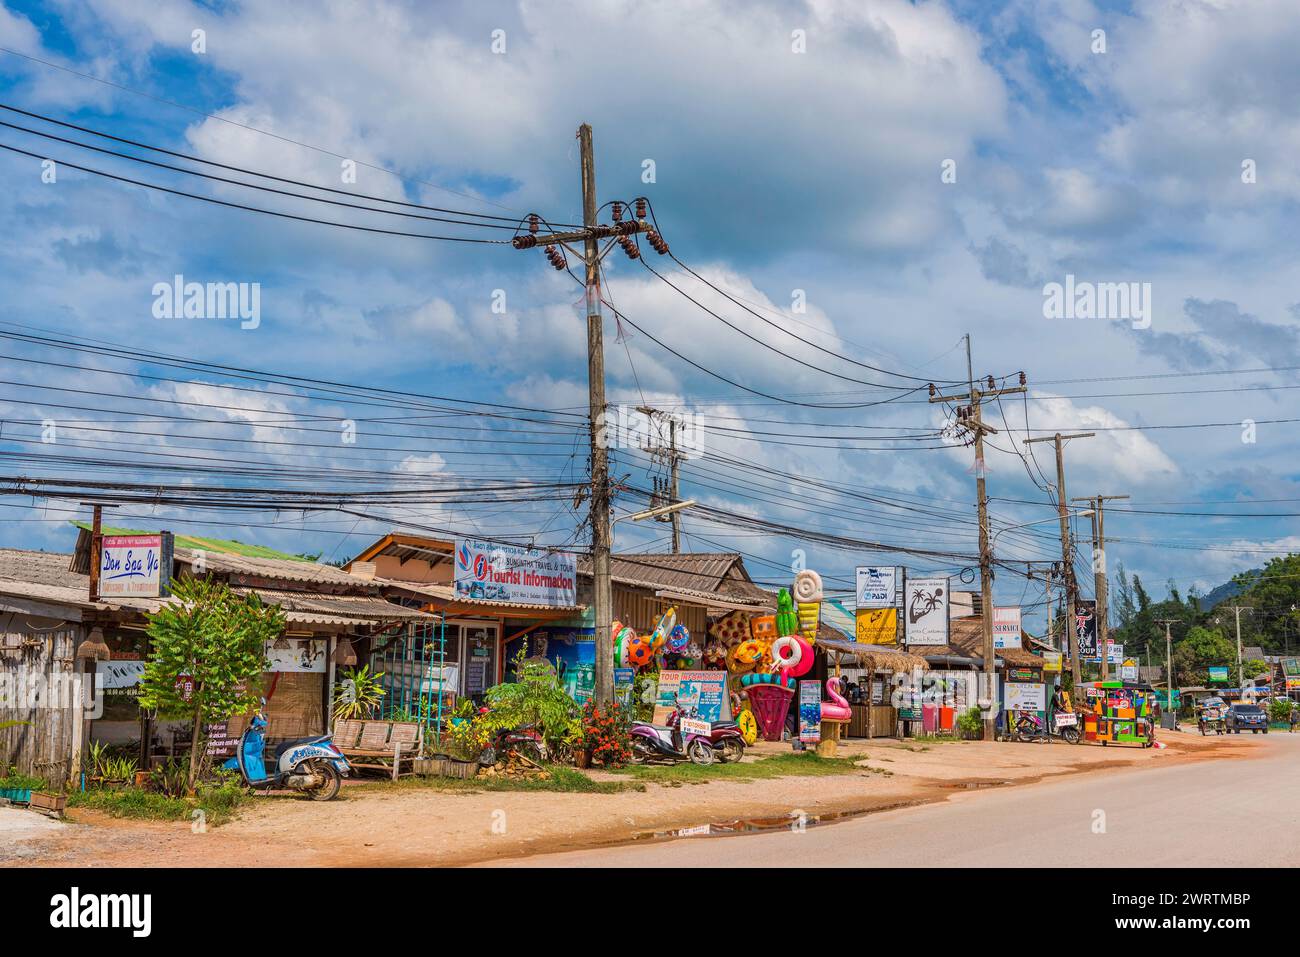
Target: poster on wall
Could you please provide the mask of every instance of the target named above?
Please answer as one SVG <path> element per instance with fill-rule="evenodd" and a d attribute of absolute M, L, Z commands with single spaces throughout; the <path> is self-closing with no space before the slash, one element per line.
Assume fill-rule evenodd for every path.
<path fill-rule="evenodd" d="M 856 568 L 856 609 L 874 609 L 893 608 L 896 604 L 897 576 L 898 568 L 894 566 L 861 566 Z"/>
<path fill-rule="evenodd" d="M 1004 708 L 1008 711 L 1031 711 L 1042 712 L 1046 710 L 1046 686 L 1041 683 L 1023 683 L 1007 681 L 1004 685 Z"/>
<path fill-rule="evenodd" d="M 326 669 L 326 649 L 327 641 L 323 639 L 282 639 L 265 643 L 265 653 L 269 663 L 266 670 L 272 672 L 307 673 L 324 673 Z"/>
<path fill-rule="evenodd" d="M 820 742 L 821 706 L 821 681 L 800 680 L 799 685 L 799 741 L 805 744 L 816 744 Z"/>
<path fill-rule="evenodd" d="M 897 609 L 892 607 L 879 609 L 858 609 L 855 614 L 855 640 L 860 643 L 883 645 L 893 645 L 897 643 Z"/>
<path fill-rule="evenodd" d="M 1095 600 L 1076 600 L 1075 605 L 1075 631 L 1079 657 L 1083 659 L 1100 660 L 1097 637 L 1097 625 L 1095 615 Z"/>
<path fill-rule="evenodd" d="M 999 649 L 1010 649 L 1021 648 L 1021 609 L 1017 607 L 993 607 L 993 628 L 994 648 Z"/>
<path fill-rule="evenodd" d="M 131 535 L 101 535 L 98 589 L 99 596 L 126 597 L 165 597 L 170 594 L 173 554 L 173 535 L 167 531 L 153 534 Z"/>
<path fill-rule="evenodd" d="M 659 676 L 653 720 L 655 724 L 664 724 L 675 705 L 682 709 L 684 717 L 715 723 L 725 718 L 724 705 L 726 698 L 726 671 L 692 671 L 662 670 Z"/>
<path fill-rule="evenodd" d="M 550 626 L 536 629 L 505 644 L 504 655 L 506 670 L 506 680 L 516 680 L 515 668 L 516 658 L 521 648 L 526 648 L 526 662 L 542 662 L 554 669 L 571 696 L 586 691 L 589 698 L 588 679 L 581 673 L 594 674 L 595 651 L 594 632 L 592 628 L 579 626 Z"/>
<path fill-rule="evenodd" d="M 905 632 L 907 645 L 945 645 L 948 640 L 949 612 L 949 583 L 947 578 L 917 578 L 905 580 Z"/>
<path fill-rule="evenodd" d="M 139 684 L 146 663 L 140 660 L 110 660 L 96 662 L 99 700 L 103 710 L 97 720 L 112 721 L 138 721 L 140 714 L 138 699 L 140 691 Z"/>
<path fill-rule="evenodd" d="M 576 605 L 576 556 L 572 553 L 563 553 L 470 539 L 457 538 L 455 542 L 455 562 L 454 583 L 456 595 L 463 598 L 535 604 L 553 607 L 572 607 Z"/>

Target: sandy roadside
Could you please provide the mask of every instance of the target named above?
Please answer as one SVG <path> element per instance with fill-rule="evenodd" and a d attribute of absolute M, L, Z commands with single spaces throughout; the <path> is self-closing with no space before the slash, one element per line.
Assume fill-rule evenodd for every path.
<path fill-rule="evenodd" d="M 1259 742 L 1249 737 L 1202 738 L 1198 735 L 1165 731 L 1160 738 L 1169 746 L 1159 750 L 1094 746 L 856 741 L 841 749 L 841 755 L 860 759 L 859 774 L 717 782 L 679 786 L 649 785 L 643 793 L 583 794 L 540 792 L 445 792 L 430 788 L 344 790 L 346 799 L 319 805 L 288 794 L 259 800 L 235 822 L 195 834 L 189 823 L 123 821 L 89 811 L 73 811 L 67 826 L 15 837 L 0 849 L 0 864 L 80 866 L 445 866 L 642 839 L 674 829 L 736 821 L 788 820 L 793 812 L 826 817 L 932 802 L 985 788 L 1027 786 L 1050 776 L 1078 773 L 1123 773 L 1125 769 L 1209 760 L 1250 758 Z M 753 750 L 757 756 L 788 752 L 788 745 L 762 744 Z"/>

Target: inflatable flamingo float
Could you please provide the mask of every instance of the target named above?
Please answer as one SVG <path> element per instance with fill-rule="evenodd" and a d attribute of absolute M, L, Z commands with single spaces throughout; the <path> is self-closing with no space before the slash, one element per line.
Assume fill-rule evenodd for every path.
<path fill-rule="evenodd" d="M 842 679 L 838 677 L 832 677 L 826 680 L 825 687 L 831 701 L 823 701 L 821 705 L 821 717 L 823 721 L 840 721 L 847 722 L 851 720 L 852 714 L 848 701 L 839 694 L 837 686 Z"/>

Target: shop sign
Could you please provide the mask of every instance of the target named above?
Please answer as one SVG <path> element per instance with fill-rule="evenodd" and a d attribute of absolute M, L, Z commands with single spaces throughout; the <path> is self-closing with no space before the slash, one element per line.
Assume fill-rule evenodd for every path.
<path fill-rule="evenodd" d="M 821 681 L 800 680 L 799 685 L 799 740 L 805 744 L 816 744 L 820 742 L 821 708 Z"/>
<path fill-rule="evenodd" d="M 1124 661 L 1121 667 L 1121 679 L 1125 681 L 1138 681 L 1138 666 L 1136 661 L 1129 659 Z"/>
<path fill-rule="evenodd" d="M 857 642 L 880 645 L 894 645 L 897 641 L 897 608 L 869 609 L 859 608 L 855 614 L 855 637 Z"/>
<path fill-rule="evenodd" d="M 892 608 L 896 606 L 897 577 L 898 570 L 897 566 L 861 566 L 856 568 L 856 608 L 861 609 L 873 609 Z"/>
<path fill-rule="evenodd" d="M 687 716 L 712 723 L 722 720 L 726 686 L 727 671 L 687 671 L 666 669 L 660 672 L 656 692 L 656 704 L 652 721 L 656 724 L 664 725 L 675 703 Z"/>
<path fill-rule="evenodd" d="M 168 532 L 153 534 L 113 536 L 101 536 L 98 594 L 105 597 L 164 597 L 170 594 L 173 544 L 172 534 Z"/>
<path fill-rule="evenodd" d="M 1078 722 L 1078 718 L 1076 714 L 1069 712 L 1060 712 L 1055 715 L 1054 721 L 1057 728 L 1072 726 L 1076 726 Z"/>
<path fill-rule="evenodd" d="M 1229 669 L 1225 666 L 1209 666 L 1209 681 L 1214 682 L 1227 682 L 1229 678 Z"/>
<path fill-rule="evenodd" d="M 1043 670 L 1046 672 L 1061 672 L 1063 665 L 1063 656 L 1061 652 L 1051 651 L 1046 651 L 1042 653 L 1043 663 Z"/>
<path fill-rule="evenodd" d="M 635 668 L 614 668 L 614 696 L 621 706 L 626 708 L 631 706 L 631 700 L 634 688 L 635 674 Z"/>
<path fill-rule="evenodd" d="M 948 640 L 949 614 L 949 581 L 945 578 L 918 578 L 905 580 L 905 609 L 906 641 L 908 645 L 945 645 Z"/>
<path fill-rule="evenodd" d="M 1021 607 L 994 607 L 992 628 L 995 649 L 1016 648 L 1021 648 Z"/>
<path fill-rule="evenodd" d="M 1025 668 L 1012 668 L 1008 670 L 1006 680 L 1014 682 L 1032 682 L 1038 680 L 1040 676 L 1037 669 Z"/>
<path fill-rule="evenodd" d="M 229 721 L 224 721 L 206 724 L 204 731 L 206 739 L 205 753 L 209 758 L 226 759 L 236 755 L 240 739 L 240 735 L 234 735 L 229 731 Z"/>
<path fill-rule="evenodd" d="M 457 538 L 455 542 L 455 592 L 459 598 L 533 604 L 555 607 L 572 607 L 576 605 L 576 556 L 571 553 L 550 551 L 469 539 Z"/>
<path fill-rule="evenodd" d="M 1288 677 L 1285 679 L 1286 683 L 1286 688 L 1288 691 L 1293 690 L 1300 689 L 1300 677 Z"/>
<path fill-rule="evenodd" d="M 1296 658 L 1292 657 L 1283 659 L 1283 667 L 1284 675 L 1288 677 L 1295 677 L 1300 678 L 1300 658 Z"/>
<path fill-rule="evenodd" d="M 1046 711 L 1046 686 L 1041 683 L 1021 683 L 1009 681 L 1004 684 L 1004 708 L 1008 711 Z"/>
<path fill-rule="evenodd" d="M 188 702 L 192 699 L 195 688 L 194 678 L 187 674 L 182 674 L 177 676 L 174 683 L 174 688 L 183 701 Z"/>
<path fill-rule="evenodd" d="M 1097 626 L 1095 614 L 1095 600 L 1076 600 L 1075 605 L 1075 631 L 1079 656 L 1083 659 L 1100 660 L 1098 648 L 1097 631 Z"/>
<path fill-rule="evenodd" d="M 269 663 L 265 670 L 272 672 L 307 673 L 325 673 L 327 669 L 326 639 L 283 639 L 265 642 L 265 654 Z M 278 641 L 282 647 L 275 647 Z"/>
<path fill-rule="evenodd" d="M 679 727 L 683 736 L 691 734 L 709 737 L 712 732 L 712 726 L 710 722 L 696 719 L 684 718 L 680 720 Z"/>

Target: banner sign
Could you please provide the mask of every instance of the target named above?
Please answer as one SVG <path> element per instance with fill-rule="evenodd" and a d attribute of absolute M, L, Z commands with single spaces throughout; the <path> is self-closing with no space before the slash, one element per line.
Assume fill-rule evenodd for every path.
<path fill-rule="evenodd" d="M 994 607 L 992 626 L 995 649 L 1016 648 L 1021 648 L 1021 609 L 1017 607 Z"/>
<path fill-rule="evenodd" d="M 1046 710 L 1046 696 L 1045 685 L 1041 683 L 1020 683 L 1007 681 L 1004 685 L 1004 709 L 1008 711 L 1036 711 L 1041 712 Z"/>
<path fill-rule="evenodd" d="M 896 597 L 898 570 L 897 566 L 861 566 L 856 568 L 856 609 L 869 609 L 892 608 L 896 606 Z"/>
<path fill-rule="evenodd" d="M 166 597 L 170 592 L 173 552 L 173 535 L 168 532 L 154 534 L 111 536 L 101 536 L 98 595 L 106 597 Z"/>
<path fill-rule="evenodd" d="M 659 675 L 654 713 L 652 719 L 655 724 L 663 725 L 675 705 L 683 710 L 683 717 L 714 723 L 724 719 L 723 709 L 726 696 L 726 671 L 696 671 L 662 670 Z"/>
<path fill-rule="evenodd" d="M 948 641 L 949 615 L 949 583 L 947 578 L 917 578 L 906 580 L 904 593 L 906 637 L 907 645 L 945 645 Z"/>
<path fill-rule="evenodd" d="M 799 685 L 799 740 L 806 744 L 816 744 L 820 742 L 821 706 L 821 681 L 800 680 Z"/>
<path fill-rule="evenodd" d="M 461 598 L 533 604 L 555 607 L 572 607 L 576 605 L 576 556 L 572 554 L 459 538 L 455 540 L 456 551 L 454 583 L 456 595 Z"/>
<path fill-rule="evenodd" d="M 858 609 L 855 618 L 856 641 L 860 643 L 883 645 L 893 645 L 897 643 L 897 609 L 892 607 L 877 609 Z"/>
<path fill-rule="evenodd" d="M 1227 682 L 1229 678 L 1229 669 L 1225 666 L 1209 666 L 1209 681 L 1214 682 Z"/>
<path fill-rule="evenodd" d="M 1300 677 L 1300 659 L 1292 657 L 1283 659 L 1283 665 L 1284 675 L 1288 677 Z"/>
<path fill-rule="evenodd" d="M 1095 615 L 1095 600 L 1076 600 L 1075 605 L 1075 631 L 1078 648 L 1078 653 L 1081 659 L 1087 659 L 1100 660 L 1097 637 L 1097 625 Z"/>

